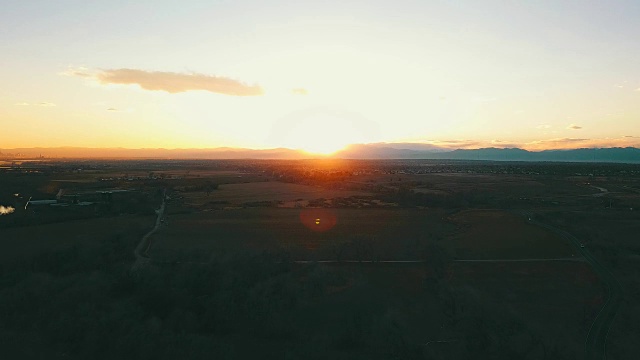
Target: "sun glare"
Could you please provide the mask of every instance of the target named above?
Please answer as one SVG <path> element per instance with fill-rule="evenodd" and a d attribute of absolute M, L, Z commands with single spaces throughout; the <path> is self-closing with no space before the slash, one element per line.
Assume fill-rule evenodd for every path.
<path fill-rule="evenodd" d="M 304 151 L 312 154 L 325 155 L 330 155 L 337 152 L 341 150 L 349 145 L 347 142 L 346 144 L 340 143 L 335 143 L 331 141 L 319 141 L 311 144 L 303 145 L 299 148 Z"/>
<path fill-rule="evenodd" d="M 312 154 L 325 155 L 329 155 L 339 151 L 345 148 L 351 144 L 358 143 L 367 142 L 366 136 L 347 121 L 340 119 L 329 117 L 315 117 L 302 120 L 290 129 L 286 135 L 284 143 L 286 147 L 299 149 Z"/>

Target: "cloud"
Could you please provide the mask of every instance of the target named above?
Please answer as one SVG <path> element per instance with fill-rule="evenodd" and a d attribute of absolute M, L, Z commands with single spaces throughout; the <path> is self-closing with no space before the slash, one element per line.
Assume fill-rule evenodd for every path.
<path fill-rule="evenodd" d="M 519 145 L 513 142 L 509 142 L 500 140 L 494 140 L 496 139 L 490 141 L 490 143 L 492 147 L 505 148 L 515 148 L 519 147 Z"/>
<path fill-rule="evenodd" d="M 58 106 L 54 103 L 49 102 L 45 102 L 33 103 L 33 104 L 26 102 L 15 103 L 16 106 L 42 106 L 49 107 Z"/>
<path fill-rule="evenodd" d="M 490 143 L 480 141 L 468 140 L 459 140 L 439 140 L 431 141 L 430 143 L 436 146 L 451 149 L 473 149 L 477 148 L 490 146 Z"/>
<path fill-rule="evenodd" d="M 488 141 L 462 140 L 448 140 L 430 141 L 431 144 L 437 146 L 444 148 L 453 149 L 473 149 L 493 147 L 498 148 L 513 148 L 521 146 L 514 142 L 510 141 L 506 141 L 495 139 Z"/>
<path fill-rule="evenodd" d="M 308 93 L 308 91 L 306 89 L 302 88 L 295 88 L 291 90 L 291 93 L 295 95 L 307 95 Z"/>
<path fill-rule="evenodd" d="M 567 128 L 568 129 L 574 130 L 578 130 L 582 129 L 582 127 L 574 124 L 570 124 Z"/>
<path fill-rule="evenodd" d="M 90 78 L 94 77 L 95 73 L 94 75 L 88 68 L 84 67 L 78 67 L 76 68 L 70 67 L 65 71 L 59 74 L 63 75 L 79 77 Z"/>
<path fill-rule="evenodd" d="M 558 138 L 535 141 L 523 144 L 522 148 L 529 150 L 563 149 L 590 148 L 626 147 L 640 147 L 640 142 L 637 137 L 621 137 L 619 138 L 601 138 L 597 139 L 575 138 Z"/>
<path fill-rule="evenodd" d="M 93 77 L 102 84 L 133 84 L 138 85 L 143 89 L 153 91 L 165 91 L 171 93 L 177 93 L 196 90 L 202 90 L 232 96 L 254 96 L 263 95 L 263 89 L 257 85 L 248 85 L 236 80 L 230 78 L 193 73 L 187 74 L 168 72 L 148 71 L 132 69 L 112 69 L 99 72 Z"/>
<path fill-rule="evenodd" d="M 125 113 L 130 113 L 134 111 L 134 109 L 129 108 L 125 109 L 122 109 L 113 107 L 110 107 L 106 109 L 106 111 L 111 112 Z"/>
<path fill-rule="evenodd" d="M 634 91 L 640 92 L 640 88 L 639 88 Z"/>
<path fill-rule="evenodd" d="M 535 141 L 523 144 L 523 148 L 530 150 L 560 149 L 573 148 L 580 147 L 582 143 L 586 143 L 592 139 L 576 138 L 554 138 L 552 139 L 548 139 Z"/>
<path fill-rule="evenodd" d="M 535 127 L 538 129 L 548 129 L 552 127 L 551 125 L 547 124 L 541 124 Z"/>
<path fill-rule="evenodd" d="M 425 143 L 448 149 L 474 149 L 491 147 L 504 148 L 519 148 L 531 151 L 536 151 L 554 149 L 560 150 L 565 149 L 590 148 L 630 147 L 635 147 L 640 148 L 640 137 L 636 136 L 622 136 L 618 138 L 599 138 L 595 139 L 581 138 L 555 138 L 526 142 L 496 140 L 484 141 L 460 140 L 432 140 L 422 141 Z"/>

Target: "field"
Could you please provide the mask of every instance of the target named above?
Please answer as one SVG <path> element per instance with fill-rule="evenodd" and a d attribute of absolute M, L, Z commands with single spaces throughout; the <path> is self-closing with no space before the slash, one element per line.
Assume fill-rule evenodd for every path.
<path fill-rule="evenodd" d="M 550 231 L 528 223 L 525 217 L 503 211 L 489 210 L 471 210 L 452 215 L 451 220 L 461 228 L 461 232 L 453 237 L 458 259 L 537 259 L 571 257 L 575 255 L 575 251 L 566 240 L 559 237 Z"/>
<path fill-rule="evenodd" d="M 638 231 L 639 187 L 627 168 L 602 168 L 603 174 L 587 165 L 467 163 L 451 164 L 392 161 L 321 162 L 307 161 L 142 161 L 43 165 L 40 172 L 9 170 L 0 174 L 0 204 L 15 207 L 15 213 L 0 216 L 0 355 L 20 354 L 6 358 L 52 358 L 51 354 L 71 354 L 68 358 L 94 358 L 98 346 L 108 358 L 205 358 L 464 359 L 583 359 L 586 335 L 607 298 L 607 284 L 597 277 L 581 251 L 592 253 L 623 282 L 625 294 L 606 345 L 609 358 L 635 358 L 634 339 L 638 333 Z M 166 208 L 140 268 L 132 251 L 156 220 L 154 212 L 167 194 Z M 93 206 L 72 204 L 73 196 L 62 197 L 63 206 L 25 206 L 27 198 L 53 199 L 61 188 Z M 574 235 L 586 250 L 536 224 L 542 223 Z M 95 194 L 122 189 L 136 190 L 105 196 Z"/>
<path fill-rule="evenodd" d="M 416 260 L 424 257 L 425 246 L 431 241 L 444 237 L 453 227 L 444 220 L 446 212 L 393 209 L 295 209 L 273 208 L 249 208 L 245 209 L 219 210 L 190 214 L 171 215 L 167 220 L 169 224 L 153 237 L 153 255 L 171 259 L 176 251 L 187 250 L 197 252 L 204 256 L 223 256 L 233 252 L 249 250 L 256 251 L 288 251 L 293 258 L 300 260 Z M 324 228 L 324 222 L 336 222 L 332 227 Z M 304 219 L 308 216 L 314 221 L 308 222 Z"/>
<path fill-rule="evenodd" d="M 337 346 L 343 350 L 329 354 L 336 358 L 349 358 L 347 354 L 365 345 L 374 348 L 377 342 L 387 349 L 391 340 L 412 344 L 413 354 L 438 359 L 463 357 L 470 351 L 490 356 L 507 352 L 517 357 L 543 358 L 547 356 L 569 358 L 582 356 L 584 337 L 604 300 L 604 290 L 597 278 L 568 242 L 547 230 L 529 223 L 525 217 L 499 209 L 448 210 L 432 208 L 307 208 L 308 200 L 363 194 L 286 183 L 263 182 L 222 185 L 208 197 L 200 193 L 183 193 L 185 203 L 193 204 L 195 199 L 222 201 L 230 205 L 227 209 L 169 215 L 166 226 L 152 238 L 151 257 L 161 262 L 205 261 L 238 256 L 244 253 L 281 253 L 293 260 L 331 260 L 339 263 L 299 265 L 300 281 L 306 282 L 310 265 L 336 278 L 323 286 L 325 296 L 303 303 L 286 321 L 317 346 Z M 467 177 L 456 174 L 449 177 L 453 182 L 429 183 L 447 176 L 400 176 L 396 178 L 379 178 L 387 188 L 413 184 L 415 193 L 443 195 L 480 188 L 487 192 L 499 187 L 516 193 L 522 189 L 527 196 L 544 194 L 544 184 L 532 181 L 499 183 L 494 176 Z M 255 348 L 238 350 L 245 358 L 265 354 L 278 355 L 278 345 L 268 341 L 257 344 Z M 293 200 L 297 208 L 242 208 L 243 204 L 263 201 L 288 203 Z M 479 260 L 556 259 L 573 257 L 576 261 L 466 262 L 454 260 Z M 446 268 L 441 279 L 432 261 L 444 261 Z M 560 196 L 569 196 L 582 190 L 566 185 Z M 426 263 L 374 263 L 392 260 L 422 260 Z M 432 339 L 452 339 L 451 343 L 443 342 L 423 347 Z M 358 260 L 375 261 L 371 263 L 343 263 Z M 387 333 L 391 323 L 398 333 Z M 491 339 L 483 339 L 484 332 L 493 334 Z M 440 249 L 437 255 L 430 254 L 434 247 Z"/>
<path fill-rule="evenodd" d="M 300 204 L 304 204 L 311 200 L 321 198 L 328 199 L 338 197 L 361 196 L 371 194 L 363 191 L 329 190 L 321 187 L 271 181 L 269 182 L 260 182 L 225 184 L 219 185 L 218 189 L 213 191 L 208 195 L 202 192 L 183 193 L 184 200 L 187 205 L 200 206 L 212 201 L 238 205 L 245 203 L 256 202 L 281 202 L 284 207 L 294 207 L 296 203 Z"/>
<path fill-rule="evenodd" d="M 378 209 L 280 209 L 266 208 L 244 209 L 239 208 L 170 216 L 169 225 L 154 238 L 154 251 L 168 255 L 172 249 L 197 249 L 212 256 L 247 249 L 258 251 L 288 251 L 298 260 L 417 260 L 425 258 L 427 243 L 445 239 L 442 243 L 457 259 L 536 259 L 572 257 L 575 253 L 567 241 L 544 229 L 531 224 L 520 216 L 500 211 L 467 211 L 452 215 L 440 210 Z"/>
<path fill-rule="evenodd" d="M 301 265 L 295 272 L 298 279 L 304 283 L 318 284 L 316 295 L 299 304 L 296 308 L 288 312 L 281 319 L 284 325 L 296 329 L 296 336 L 299 340 L 288 344 L 291 354 L 313 359 L 328 358 L 337 359 L 394 358 L 412 358 L 424 354 L 424 342 L 438 337 L 444 317 L 440 310 L 437 295 L 424 287 L 425 272 L 423 266 L 414 264 L 337 264 L 333 265 Z M 238 358 L 283 358 L 282 344 L 270 339 L 253 343 L 251 347 L 241 345 L 244 339 L 235 339 Z M 318 349 L 320 356 L 313 351 L 308 352 L 309 347 Z"/>
<path fill-rule="evenodd" d="M 299 330 L 302 338 L 309 339 L 317 345 L 341 350 L 331 354 L 331 358 L 347 358 L 357 355 L 356 351 L 365 346 L 386 356 L 414 357 L 419 356 L 436 359 L 461 358 L 468 351 L 475 348 L 475 356 L 482 358 L 508 353 L 519 358 L 569 358 L 582 355 L 584 337 L 603 300 L 603 294 L 596 278 L 584 262 L 568 262 L 541 264 L 533 262 L 514 264 L 487 264 L 453 263 L 452 276 L 445 284 L 432 285 L 429 274 L 423 264 L 326 264 L 302 267 L 297 271 L 302 280 L 312 282 L 320 274 L 331 279 L 322 288 L 323 295 L 307 301 L 287 317 L 290 326 Z M 266 355 L 278 357 L 278 346 L 272 342 L 262 342 L 253 347 L 239 350 L 243 357 Z M 398 354 L 385 353 L 392 343 L 412 344 L 413 352 Z M 485 333 L 493 333 L 492 339 L 482 338 Z M 432 340 L 446 340 L 440 344 Z M 549 292 L 556 295 L 550 299 Z"/>
<path fill-rule="evenodd" d="M 7 264 L 19 261 L 26 261 L 44 253 L 68 250 L 73 247 L 80 248 L 98 247 L 102 242 L 118 238 L 130 244 L 136 244 L 142 235 L 152 227 L 154 216 L 119 216 L 106 218 L 94 218 L 90 219 L 12 228 L 0 229 L 0 245 L 3 249 L 0 253 L 0 264 Z"/>
<path fill-rule="evenodd" d="M 554 262 L 483 263 L 453 262 L 450 282 L 456 295 L 458 311 L 467 312 L 476 316 L 480 314 L 495 321 L 494 326 L 509 318 L 512 330 L 505 328 L 500 332 L 512 341 L 519 337 L 517 341 L 526 343 L 533 347 L 538 339 L 546 343 L 546 353 L 557 352 L 556 357 L 583 358 L 584 341 L 591 323 L 605 300 L 605 289 L 586 262 L 578 261 L 556 261 Z M 528 327 L 524 334 L 517 335 L 509 333 Z M 539 353 L 533 358 L 543 358 L 543 354 Z"/>

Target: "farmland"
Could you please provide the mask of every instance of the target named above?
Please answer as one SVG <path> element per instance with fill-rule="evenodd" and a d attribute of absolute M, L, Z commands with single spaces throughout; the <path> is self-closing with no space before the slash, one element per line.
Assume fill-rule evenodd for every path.
<path fill-rule="evenodd" d="M 460 227 L 461 231 L 452 238 L 456 248 L 457 257 L 461 259 L 540 259 L 570 257 L 575 254 L 567 241 L 547 230 L 528 223 L 524 217 L 502 211 L 488 211 L 477 210 L 460 212 L 451 217 L 452 221 Z"/>
<path fill-rule="evenodd" d="M 596 276 L 586 263 L 573 261 L 560 261 L 556 262 L 477 263 L 455 262 L 451 272 L 451 290 L 455 295 L 457 311 L 463 313 L 458 316 L 470 315 L 469 321 L 481 313 L 497 322 L 510 323 L 511 330 L 504 329 L 502 335 L 511 339 L 505 343 L 524 342 L 533 349 L 543 343 L 548 353 L 555 353 L 554 357 L 567 358 L 583 356 L 583 340 L 587 334 L 590 322 L 604 302 L 603 288 Z M 544 357 L 542 349 L 537 349 L 538 353 L 535 357 Z M 553 299 L 549 298 L 548 294 L 554 294 Z M 519 349 L 512 349 L 516 354 Z"/>
<path fill-rule="evenodd" d="M 325 231 L 314 231 L 315 223 L 306 226 L 300 217 L 313 210 L 274 208 L 250 208 L 212 211 L 195 214 L 172 215 L 167 220 L 171 223 L 155 237 L 153 249 L 159 256 L 171 258 L 177 251 L 191 249 L 203 256 L 223 256 L 230 252 L 250 249 L 254 251 L 288 251 L 294 259 L 303 260 L 414 260 L 422 257 L 428 243 L 444 236 L 453 227 L 442 220 L 446 213 L 442 211 L 418 211 L 402 209 L 331 209 L 312 217 L 322 223 L 329 220 L 330 216 L 335 216 L 335 225 Z"/>
<path fill-rule="evenodd" d="M 152 226 L 152 216 L 124 216 L 113 218 L 96 218 L 65 222 L 52 223 L 26 227 L 16 227 L 2 230 L 2 246 L 3 250 L 0 254 L 0 264 L 6 264 L 18 261 L 27 261 L 33 257 L 52 252 L 64 251 L 73 248 L 83 251 L 92 251 L 102 243 L 116 239 L 121 239 L 130 246 L 138 241 L 140 237 Z"/>
<path fill-rule="evenodd" d="M 620 310 L 624 319 L 613 322 L 610 356 L 625 359 L 633 352 L 627 341 L 640 332 L 633 320 L 637 317 L 637 230 L 640 186 L 624 165 L 608 166 L 606 174 L 575 165 L 560 167 L 544 164 L 447 163 L 408 161 L 168 161 L 140 161 L 40 162 L 23 169 L 10 166 L 0 172 L 0 205 L 13 207 L 12 213 L 0 216 L 0 254 L 1 347 L 8 358 L 39 358 L 54 353 L 75 358 L 91 358 L 96 347 L 104 349 L 104 357 L 209 358 L 301 357 L 454 359 L 461 358 L 537 358 L 570 359 L 583 357 L 585 337 L 607 298 L 607 287 L 581 254 L 580 248 L 552 228 L 569 231 L 615 273 L 628 291 Z M 150 238 L 146 265 L 133 271 L 135 246 L 156 221 L 156 209 L 166 201 L 159 228 Z M 55 205 L 29 205 L 29 199 L 56 201 Z"/>
<path fill-rule="evenodd" d="M 219 185 L 215 193 L 205 194 L 198 192 L 184 194 L 184 200 L 187 204 L 196 206 L 205 204 L 212 201 L 218 203 L 238 205 L 245 203 L 272 202 L 276 203 L 282 206 L 291 207 L 298 205 L 307 204 L 311 200 L 322 198 L 327 199 L 337 197 L 362 196 L 370 194 L 362 191 L 331 190 L 316 186 L 286 183 L 271 181 L 269 182 L 257 182 L 225 184 Z"/>

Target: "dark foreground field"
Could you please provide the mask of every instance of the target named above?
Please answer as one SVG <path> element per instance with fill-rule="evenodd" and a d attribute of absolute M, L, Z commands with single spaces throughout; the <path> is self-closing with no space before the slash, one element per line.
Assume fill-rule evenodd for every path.
<path fill-rule="evenodd" d="M 639 230 L 637 182 L 629 170 L 560 168 L 549 165 L 512 165 L 498 168 L 492 163 L 446 165 L 437 173 L 423 175 L 421 163 L 361 162 L 319 165 L 314 171 L 313 162 L 261 162 L 240 161 L 192 164 L 165 162 L 106 163 L 88 173 L 57 170 L 52 173 L 1 174 L 0 202 L 16 210 L 0 218 L 0 357 L 11 359 L 246 359 L 263 358 L 286 359 L 581 359 L 592 355 L 585 341 L 611 290 L 581 253 L 587 249 L 621 282 L 624 292 L 617 319 L 613 319 L 605 353 L 612 359 L 634 359 L 640 299 L 637 272 L 640 253 L 634 236 Z M 58 194 L 63 207 L 24 206 L 30 196 L 53 199 Z M 159 217 L 161 223 L 139 256 L 133 250 Z M 553 229 L 569 230 L 586 247 L 582 248 Z M 166 212 L 154 215 L 166 192 Z M 351 175 L 344 166 L 359 170 Z M 112 197 L 99 194 L 115 191 Z"/>
<path fill-rule="evenodd" d="M 187 248 L 203 257 L 227 255 L 234 252 L 250 251 L 285 251 L 295 260 L 414 260 L 424 257 L 428 243 L 442 238 L 454 228 L 444 220 L 448 212 L 405 209 L 310 209 L 263 208 L 221 210 L 190 214 L 173 215 L 168 218 L 169 224 L 153 240 L 152 257 L 170 260 Z M 311 215 L 311 222 L 303 221 L 307 213 Z M 324 222 L 331 223 L 324 228 Z"/>

